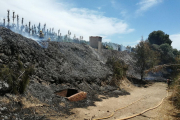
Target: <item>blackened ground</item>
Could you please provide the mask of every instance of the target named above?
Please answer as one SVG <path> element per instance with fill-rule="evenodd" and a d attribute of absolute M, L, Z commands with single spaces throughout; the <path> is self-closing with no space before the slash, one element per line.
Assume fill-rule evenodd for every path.
<path fill-rule="evenodd" d="M 79 86 L 79 91 L 80 90 L 83 90 L 87 92 L 87 98 L 81 101 L 73 102 L 68 101 L 66 98 L 59 96 L 54 94 L 54 91 L 58 91 L 61 89 L 71 88 L 75 88 L 78 89 L 77 87 L 74 87 L 66 84 L 62 85 L 58 84 L 58 85 L 54 84 L 48 85 L 44 85 L 36 81 L 31 81 L 29 85 L 28 89 L 25 94 L 21 95 L 20 94 L 20 99 L 15 99 L 16 96 L 9 94 L 4 95 L 6 96 L 0 96 L 0 104 L 1 109 L 5 107 L 6 108 L 2 110 L 0 109 L 0 118 L 4 119 L 5 117 L 9 119 L 28 119 L 26 120 L 35 119 L 46 119 L 50 116 L 61 116 L 65 114 L 68 115 L 75 114 L 71 112 L 70 112 L 72 108 L 85 108 L 89 106 L 95 106 L 94 102 L 97 101 L 102 101 L 102 99 L 107 99 L 110 97 L 117 97 L 120 95 L 128 95 L 129 93 L 123 90 L 119 90 L 118 88 L 107 85 L 103 86 L 105 87 L 96 86 L 93 84 L 89 84 L 89 86 L 94 89 L 93 90 L 89 88 L 83 89 L 86 85 L 82 83 Z M 1 100 L 5 98 L 5 101 L 11 101 L 6 104 L 2 101 Z M 98 95 L 101 95 L 106 96 L 102 98 L 98 98 Z M 38 106 L 38 104 L 42 104 L 44 106 Z M 23 100 L 24 97 L 27 100 Z M 29 106 L 31 107 L 26 107 Z"/>
<path fill-rule="evenodd" d="M 126 51 L 122 51 L 120 52 L 115 50 L 111 50 L 103 49 L 101 53 L 102 59 L 105 63 L 109 57 L 111 58 L 115 57 L 113 58 L 117 58 L 123 61 L 124 61 L 124 63 L 128 65 L 128 69 L 126 73 L 127 76 L 132 77 L 138 79 L 140 79 L 140 75 L 137 71 L 138 69 L 135 64 L 136 60 L 133 58 L 133 54 L 135 53 L 130 53 Z"/>
<path fill-rule="evenodd" d="M 120 89 L 117 87 L 110 86 L 108 85 L 100 86 L 93 83 L 94 84 L 88 84 L 88 87 L 87 84 L 83 82 L 79 84 L 77 83 L 76 85 L 66 84 L 56 84 L 44 85 L 40 83 L 37 81 L 31 81 L 28 88 L 27 92 L 30 92 L 33 96 L 37 98 L 42 102 L 49 104 L 49 105 L 56 104 L 55 106 L 58 106 L 59 103 L 64 103 L 67 109 L 68 108 L 83 107 L 94 106 L 94 102 L 96 101 L 100 101 L 103 99 L 99 99 L 98 96 L 99 95 L 103 95 L 107 97 L 105 98 L 112 97 L 117 97 L 120 95 L 128 95 L 129 93 L 124 90 Z M 54 94 L 55 92 L 60 91 L 65 89 L 69 89 L 72 88 L 80 91 L 84 91 L 88 93 L 87 96 L 87 98 L 81 101 L 73 102 L 69 102 L 68 100 L 61 96 Z M 61 110 L 61 107 L 60 108 Z"/>
<path fill-rule="evenodd" d="M 102 100 L 97 97 L 100 93 L 106 96 L 106 98 L 111 97 L 116 97 L 120 95 L 125 95 L 129 94 L 129 93 L 117 87 L 110 86 L 108 83 L 110 83 L 112 79 L 113 74 L 111 69 L 105 64 L 108 57 L 112 57 L 113 54 L 124 60 L 128 64 L 132 66 L 133 62 L 130 55 L 126 52 L 122 52 L 103 50 L 101 54 L 89 46 L 84 44 L 69 43 L 57 42 L 50 42 L 47 49 L 42 48 L 36 41 L 27 38 L 15 33 L 8 29 L 0 27 L 0 37 L 3 39 L 0 39 L 0 65 L 4 64 L 9 65 L 12 69 L 17 67 L 18 58 L 24 65 L 26 67 L 31 64 L 33 64 L 35 69 L 35 74 L 31 78 L 27 90 L 25 94 L 30 94 L 40 102 L 44 104 L 48 104 L 50 106 L 48 108 L 55 111 L 59 113 L 60 112 L 68 114 L 73 114 L 69 112 L 70 108 L 93 106 L 95 101 L 99 101 Z M 55 94 L 55 92 L 59 91 L 65 89 L 75 89 L 87 92 L 87 98 L 81 101 L 75 102 L 70 102 L 64 98 Z M 15 113 L 15 115 L 19 113 L 20 119 L 24 118 L 26 113 L 30 113 L 36 117 L 38 117 L 31 108 L 35 107 L 30 107 Z M 24 96 L 29 102 L 29 96 Z M 9 104 L 7 104 L 7 109 L 10 109 Z M 36 101 L 30 100 L 31 104 Z M 130 73 L 134 70 L 129 69 Z M 1 110 L 0 115 L 1 116 L 3 115 Z M 40 118 L 44 116 L 39 115 Z M 32 119 L 31 117 L 26 119 Z"/>
<path fill-rule="evenodd" d="M 2 39 L 0 42 L 0 52 L 1 54 L 0 59 L 1 59 L 3 63 L 9 63 L 12 67 L 16 66 L 13 63 L 15 60 L 16 62 L 18 55 L 20 59 L 25 65 L 32 64 L 34 64 L 36 69 L 35 75 L 39 77 L 40 79 L 54 83 L 71 83 L 75 82 L 80 81 L 83 79 L 90 82 L 96 82 L 97 77 L 101 80 L 106 80 L 108 76 L 111 76 L 112 74 L 111 70 L 97 58 L 97 56 L 93 53 L 93 49 L 92 49 L 87 45 L 78 44 L 72 43 L 68 43 L 50 42 L 49 47 L 46 49 L 42 48 L 37 42 L 31 39 L 26 38 L 18 34 L 14 33 L 10 30 L 2 27 L 0 27 L 0 35 Z"/>

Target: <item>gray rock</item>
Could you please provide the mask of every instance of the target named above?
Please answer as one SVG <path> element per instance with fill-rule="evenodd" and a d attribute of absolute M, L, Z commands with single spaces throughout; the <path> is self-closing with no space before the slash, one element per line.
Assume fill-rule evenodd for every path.
<path fill-rule="evenodd" d="M 91 84 L 93 85 L 91 85 L 94 91 L 95 90 L 99 90 L 99 86 L 94 83 Z"/>
<path fill-rule="evenodd" d="M 106 85 L 105 88 L 107 90 L 112 91 L 117 89 L 117 87 L 109 86 L 111 85 Z"/>
<path fill-rule="evenodd" d="M 101 86 L 100 89 L 100 91 L 105 91 L 105 87 Z"/>
<path fill-rule="evenodd" d="M 8 117 L 6 116 L 4 116 L 4 119 L 8 119 Z"/>
<path fill-rule="evenodd" d="M 120 95 L 123 94 L 122 91 L 116 90 L 112 92 L 112 93 Z"/>
<path fill-rule="evenodd" d="M 7 109 L 6 107 L 1 107 L 3 108 L 0 108 L 1 111 L 3 111 Z"/>

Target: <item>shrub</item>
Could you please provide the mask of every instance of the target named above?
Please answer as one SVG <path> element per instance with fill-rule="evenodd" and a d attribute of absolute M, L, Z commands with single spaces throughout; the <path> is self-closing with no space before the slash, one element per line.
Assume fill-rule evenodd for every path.
<path fill-rule="evenodd" d="M 108 58 L 107 62 L 105 63 L 108 65 L 112 68 L 113 72 L 113 77 L 116 79 L 122 79 L 126 76 L 126 72 L 128 68 L 128 65 L 125 64 L 124 61 L 121 60 L 117 58 L 112 57 L 114 58 Z"/>
<path fill-rule="evenodd" d="M 172 79 L 174 80 L 172 86 L 171 87 L 173 91 L 171 98 L 172 102 L 173 100 L 173 104 L 176 108 L 180 109 L 180 73 L 175 77 Z"/>
<path fill-rule="evenodd" d="M 0 80 L 7 83 L 9 86 L 7 90 L 3 91 L 1 91 L 5 93 L 10 92 L 16 94 L 22 94 L 24 93 L 29 82 L 29 77 L 33 74 L 34 70 L 34 67 L 31 65 L 26 68 L 24 68 L 22 62 L 18 59 L 19 60 L 15 63 L 17 63 L 17 67 L 12 69 L 9 68 L 11 68 L 10 65 L 2 65 L 0 69 Z"/>
<path fill-rule="evenodd" d="M 34 71 L 34 67 L 33 66 L 29 66 L 26 70 L 25 68 L 24 76 L 23 74 L 22 79 L 19 83 L 19 93 L 23 94 L 24 93 L 26 88 L 29 83 L 29 76 L 31 76 L 32 75 Z"/>

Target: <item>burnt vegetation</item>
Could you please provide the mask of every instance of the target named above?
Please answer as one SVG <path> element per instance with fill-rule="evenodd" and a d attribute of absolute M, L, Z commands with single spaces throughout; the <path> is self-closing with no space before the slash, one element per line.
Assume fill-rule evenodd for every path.
<path fill-rule="evenodd" d="M 112 69 L 113 73 L 113 77 L 110 83 L 110 85 L 118 86 L 121 84 L 119 83 L 120 81 L 121 80 L 126 77 L 126 73 L 128 69 L 128 65 L 127 64 L 126 65 L 124 61 L 114 57 L 109 58 L 111 57 L 109 57 L 107 60 L 106 64 Z"/>
<path fill-rule="evenodd" d="M 129 93 L 119 87 L 120 81 L 126 77 L 135 79 L 139 83 L 143 81 L 145 77 L 146 71 L 158 65 L 169 64 L 179 64 L 180 58 L 179 60 L 180 51 L 172 48 L 170 39 L 166 33 L 164 37 L 158 37 L 157 41 L 162 38 L 161 42 L 154 43 L 154 39 L 156 39 L 156 35 L 152 36 L 155 34 L 163 36 L 165 34 L 160 31 L 158 33 L 154 32 L 149 36 L 148 40 L 142 40 L 133 50 L 133 54 L 126 51 L 121 52 L 107 49 L 103 49 L 101 54 L 99 54 L 89 46 L 85 44 L 80 44 L 65 42 L 59 42 L 53 41 L 49 42 L 48 48 L 43 48 L 35 41 L 14 33 L 10 30 L 2 27 L 0 27 L 0 38 L 1 36 L 0 45 L 0 93 L 2 96 L 10 93 L 18 95 L 21 97 L 25 96 L 25 98 L 30 99 L 31 104 L 36 102 L 29 98 L 37 99 L 37 104 L 41 103 L 45 104 L 59 115 L 59 110 L 61 113 L 72 114 L 69 109 L 76 107 L 86 107 L 91 105 L 95 105 L 93 101 L 99 101 L 103 99 L 96 97 L 100 94 L 103 95 L 107 98 L 112 96 L 116 97 L 120 95 L 127 95 Z M 59 91 L 70 89 L 73 89 L 87 92 L 87 99 L 75 102 L 69 102 L 66 98 L 55 94 Z M 174 88 L 177 93 L 174 93 L 173 100 L 178 109 L 180 101 L 179 92 L 179 79 L 174 82 L 175 86 Z M 177 68 L 167 68 L 166 70 L 172 70 L 175 74 L 179 72 Z M 25 109 L 37 117 L 33 110 L 33 107 Z M 20 109 L 22 109 L 23 103 L 20 98 L 15 104 L 20 104 Z M 25 117 L 21 110 L 21 115 L 17 118 L 21 118 Z M 172 75 L 171 79 L 177 77 L 177 74 Z M 166 78 L 171 76 L 166 74 Z"/>
<path fill-rule="evenodd" d="M 7 88 L 5 89 L 0 90 L 1 95 L 7 93 L 19 94 L 23 94 L 24 93 L 29 82 L 30 76 L 32 76 L 33 72 L 34 72 L 34 68 L 33 65 L 30 65 L 25 68 L 24 67 L 24 66 L 20 60 L 19 61 L 19 56 L 18 59 L 16 62 L 14 60 L 14 66 L 12 66 L 8 64 L 7 65 L 3 64 L 1 65 L 0 72 L 0 79 L 2 82 L 2 86 L 4 85 L 3 83 L 7 83 Z"/>
<path fill-rule="evenodd" d="M 170 86 L 171 91 L 172 89 L 172 95 L 170 99 L 173 103 L 173 104 L 175 107 L 176 108 L 180 110 L 180 93 L 179 95 L 180 91 L 180 64 L 176 66 L 171 66 L 171 68 L 173 71 L 171 73 L 170 78 L 174 81 L 171 81 Z"/>
<path fill-rule="evenodd" d="M 53 41 L 49 42 L 48 48 L 43 48 L 35 41 L 31 39 L 26 38 L 21 35 L 15 33 L 10 30 L 0 26 L 0 93 L 1 94 L 0 98 L 0 106 L 8 109 L 8 112 L 2 114 L 11 118 L 14 114 L 18 114 L 15 118 L 22 119 L 20 118 L 35 119 L 30 117 L 34 116 L 34 117 L 38 118 L 43 116 L 35 114 L 34 110 L 34 106 L 25 109 L 27 103 L 31 105 L 37 104 L 37 105 L 41 104 L 45 107 L 42 109 L 50 109 L 57 113 L 58 116 L 60 113 L 73 114 L 69 110 L 76 107 L 86 107 L 95 105 L 94 102 L 102 100 L 102 98 L 98 98 L 97 94 L 101 94 L 105 96 L 104 99 L 110 97 L 116 97 L 120 95 L 125 95 L 130 94 L 127 92 L 119 88 L 118 84 L 114 85 L 113 81 L 115 77 L 117 83 L 119 79 L 122 79 L 126 74 L 126 66 L 123 60 L 114 60 L 107 65 L 106 62 L 107 58 L 112 54 L 108 51 L 110 54 L 104 58 L 100 55 L 93 49 L 89 46 L 85 44 L 80 44 L 65 42 L 61 42 L 61 43 Z M 87 98 L 81 101 L 74 102 L 70 102 L 65 98 L 61 96 L 56 95 L 55 92 L 64 90 L 65 89 L 75 89 L 79 91 L 87 92 Z M 126 55 L 126 52 L 119 54 L 118 50 L 117 52 L 118 56 L 126 56 L 130 58 L 130 55 Z M 8 99 L 5 101 L 11 101 L 6 104 L 2 104 L 2 99 Z M 102 55 L 108 52 L 106 51 L 102 51 Z M 24 115 L 29 112 L 29 116 Z M 10 109 L 12 105 L 14 109 Z M 0 114 L 0 120 L 1 118 L 1 112 Z M 16 96 L 18 98 L 15 100 Z M 26 101 L 22 100 L 26 99 Z"/>

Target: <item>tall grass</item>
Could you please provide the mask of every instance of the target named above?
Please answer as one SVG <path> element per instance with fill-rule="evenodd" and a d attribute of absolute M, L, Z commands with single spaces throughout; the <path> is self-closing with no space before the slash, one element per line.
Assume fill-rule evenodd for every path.
<path fill-rule="evenodd" d="M 172 90 L 172 94 L 171 99 L 173 103 L 174 106 L 178 109 L 180 109 L 180 72 L 177 72 L 179 73 L 175 76 L 174 76 L 172 85 L 170 87 Z"/>

